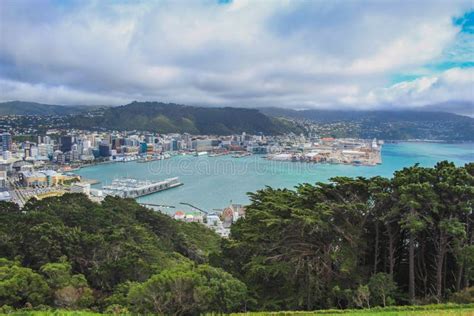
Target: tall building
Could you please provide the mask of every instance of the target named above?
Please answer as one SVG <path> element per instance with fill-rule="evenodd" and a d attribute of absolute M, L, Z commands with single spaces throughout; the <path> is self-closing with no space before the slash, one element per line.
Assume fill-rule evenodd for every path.
<path fill-rule="evenodd" d="M 110 151 L 111 149 L 109 143 L 105 142 L 103 142 L 99 144 L 99 153 L 100 157 L 110 157 Z"/>
<path fill-rule="evenodd" d="M 61 136 L 60 140 L 61 144 L 61 151 L 64 153 L 70 151 L 72 151 L 71 150 L 73 143 L 73 137 L 69 135 L 65 136 Z"/>
<path fill-rule="evenodd" d="M 2 150 L 5 151 L 11 151 L 12 145 L 12 136 L 10 133 L 6 132 L 5 132 L 1 134 L 2 146 Z"/>

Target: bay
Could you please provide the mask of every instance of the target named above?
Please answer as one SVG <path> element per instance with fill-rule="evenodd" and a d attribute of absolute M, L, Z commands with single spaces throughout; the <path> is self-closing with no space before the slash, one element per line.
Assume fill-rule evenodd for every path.
<path fill-rule="evenodd" d="M 360 176 L 369 177 L 378 176 L 391 177 L 395 171 L 418 163 L 422 166 L 430 167 L 435 165 L 438 161 L 447 160 L 459 165 L 474 161 L 474 144 L 470 143 L 457 144 L 409 142 L 405 143 L 385 144 L 382 150 L 382 164 L 375 166 L 361 166 L 326 164 L 318 164 L 272 161 L 267 160 L 258 155 L 239 158 L 228 156 L 211 157 L 205 156 L 177 156 L 170 159 L 145 163 L 131 162 L 105 164 L 82 168 L 76 173 L 86 178 L 100 180 L 100 184 L 93 186 L 97 188 L 111 182 L 114 178 L 129 177 L 156 181 L 176 176 L 185 185 L 139 198 L 138 202 L 175 206 L 173 212 L 179 209 L 186 211 L 191 209 L 179 203 L 188 203 L 209 211 L 213 209 L 226 207 L 231 203 L 246 204 L 249 200 L 246 192 L 254 192 L 267 186 L 278 188 L 292 188 L 300 183 L 309 183 L 324 182 L 335 176 L 344 176 L 353 177 Z"/>

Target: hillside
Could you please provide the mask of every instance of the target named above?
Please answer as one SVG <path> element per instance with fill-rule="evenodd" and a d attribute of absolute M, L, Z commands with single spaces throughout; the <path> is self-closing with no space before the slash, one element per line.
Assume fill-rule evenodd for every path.
<path fill-rule="evenodd" d="M 70 125 L 78 128 L 91 129 L 103 128 L 121 130 L 143 130 L 162 133 L 173 133 L 171 132 L 198 134 L 216 134 L 225 135 L 245 132 L 255 134 L 259 133 L 270 134 L 279 134 L 287 132 L 302 132 L 295 125 L 290 122 L 278 118 L 271 118 L 254 109 L 234 108 L 229 107 L 219 108 L 198 107 L 154 102 L 134 102 L 127 105 L 105 109 L 100 111 L 77 116 L 71 119 Z"/>
<path fill-rule="evenodd" d="M 365 111 L 343 110 L 303 110 L 299 111 L 277 108 L 261 108 L 261 112 L 270 116 L 309 120 L 315 123 L 317 127 L 316 131 L 323 136 L 377 138 L 388 140 L 422 139 L 456 141 L 474 141 L 474 118 L 443 112 L 403 110 L 391 111 Z"/>
<path fill-rule="evenodd" d="M 43 116 L 56 115 L 60 116 L 63 115 L 76 114 L 81 112 L 85 110 L 89 110 L 97 106 L 68 106 L 58 105 L 44 104 L 32 102 L 16 101 L 10 101 L 6 102 L 0 103 L 0 115 L 36 115 Z"/>
<path fill-rule="evenodd" d="M 232 225 L 230 237 L 223 240 L 202 224 L 179 222 L 168 216 L 143 207 L 133 200 L 108 197 L 100 204 L 90 201 L 85 195 L 75 194 L 30 201 L 21 209 L 14 203 L 0 202 L 0 314 L 23 308 L 43 310 L 47 308 L 97 311 L 117 315 L 192 315 L 255 311 L 311 311 L 330 308 L 323 314 L 342 313 L 341 309 L 355 309 L 370 308 L 384 315 L 407 315 L 409 311 L 424 311 L 423 315 L 433 315 L 437 309 L 464 309 L 461 305 L 450 305 L 395 307 L 395 305 L 420 304 L 434 302 L 474 303 L 474 247 L 472 241 L 472 209 L 474 177 L 474 163 L 459 167 L 444 160 L 431 168 L 415 166 L 396 171 L 393 178 L 335 177 L 329 183 L 301 184 L 292 189 L 276 189 L 268 187 L 249 194 L 251 199 L 244 216 Z"/>

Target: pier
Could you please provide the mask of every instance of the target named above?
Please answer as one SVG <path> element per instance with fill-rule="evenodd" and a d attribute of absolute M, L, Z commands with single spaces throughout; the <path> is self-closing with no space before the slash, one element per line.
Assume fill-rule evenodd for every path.
<path fill-rule="evenodd" d="M 127 178 L 123 179 L 117 179 L 113 180 L 111 185 L 103 186 L 102 191 L 103 189 L 104 194 L 116 196 L 124 198 L 136 198 L 169 189 L 177 187 L 184 184 L 179 181 L 178 177 L 176 177 L 163 180 L 164 181 L 155 182 L 144 180 L 140 180 Z"/>

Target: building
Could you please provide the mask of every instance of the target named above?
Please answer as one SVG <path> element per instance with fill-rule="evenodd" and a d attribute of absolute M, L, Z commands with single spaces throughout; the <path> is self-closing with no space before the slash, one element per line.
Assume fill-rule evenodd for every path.
<path fill-rule="evenodd" d="M 11 196 L 9 192 L 10 191 L 0 191 L 0 201 L 7 201 L 7 202 L 11 200 Z"/>
<path fill-rule="evenodd" d="M 0 189 L 5 188 L 6 188 L 7 184 L 7 171 L 0 171 Z"/>
<path fill-rule="evenodd" d="M 82 193 L 87 195 L 88 197 L 90 194 L 90 189 L 91 187 L 89 183 L 76 182 L 71 185 L 71 193 Z"/>
<path fill-rule="evenodd" d="M 223 224 L 224 228 L 228 228 L 240 218 L 245 216 L 245 207 L 240 204 L 231 204 L 231 205 L 223 210 L 220 216 L 221 219 Z"/>
<path fill-rule="evenodd" d="M 111 149 L 109 143 L 105 142 L 101 142 L 99 145 L 99 156 L 102 157 L 110 157 L 111 155 L 110 151 Z"/>
<path fill-rule="evenodd" d="M 5 132 L 1 134 L 2 146 L 2 151 L 11 151 L 12 147 L 12 136 L 10 133 L 6 132 Z"/>
<path fill-rule="evenodd" d="M 12 158 L 12 153 L 10 151 L 6 150 L 4 150 L 2 154 L 3 160 L 8 160 Z"/>
<path fill-rule="evenodd" d="M 61 136 L 60 140 L 61 146 L 61 150 L 62 152 L 66 152 L 71 151 L 71 150 L 73 143 L 73 137 L 69 135 L 65 136 Z"/>
<path fill-rule="evenodd" d="M 58 173 L 52 170 L 46 170 L 44 171 L 24 171 L 19 173 L 20 182 L 25 186 L 30 187 L 48 187 L 60 185 L 63 185 L 65 181 L 75 179 L 80 179 L 76 176 L 69 176 Z"/>

